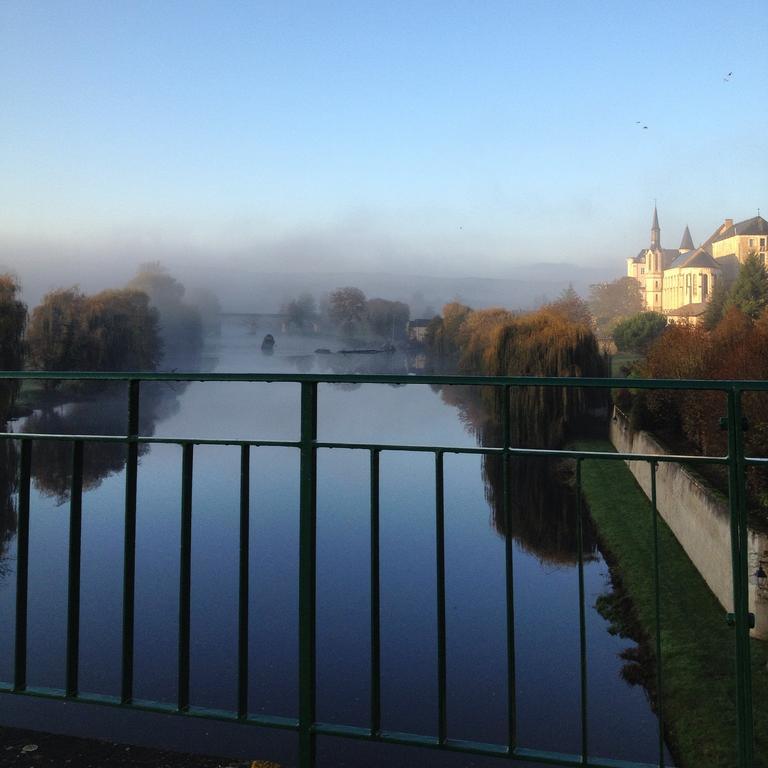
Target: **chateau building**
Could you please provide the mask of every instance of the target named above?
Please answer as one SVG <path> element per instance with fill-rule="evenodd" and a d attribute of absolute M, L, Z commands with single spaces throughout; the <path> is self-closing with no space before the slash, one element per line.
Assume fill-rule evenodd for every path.
<path fill-rule="evenodd" d="M 689 228 L 685 228 L 679 248 L 674 249 L 662 248 L 658 213 L 654 206 L 650 247 L 642 249 L 636 256 L 627 259 L 627 274 L 638 281 L 646 310 L 656 311 L 666 314 L 670 322 L 698 322 L 718 281 L 735 279 L 739 266 L 750 252 L 757 252 L 766 261 L 768 234 L 768 222 L 759 216 L 734 224 L 733 219 L 727 219 L 699 248 L 695 247 Z"/>

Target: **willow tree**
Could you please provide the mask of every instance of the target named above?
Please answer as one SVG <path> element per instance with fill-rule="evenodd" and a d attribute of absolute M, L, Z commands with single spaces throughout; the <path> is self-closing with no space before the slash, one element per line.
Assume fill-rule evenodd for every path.
<path fill-rule="evenodd" d="M 24 336 L 27 320 L 27 307 L 19 298 L 20 288 L 17 279 L 12 275 L 3 273 L 0 277 L 0 370 L 21 370 L 24 364 Z M 1 383 L 0 392 L 0 417 L 5 424 L 18 391 L 19 381 Z"/>
<path fill-rule="evenodd" d="M 27 317 L 27 306 L 19 299 L 20 289 L 17 279 L 9 274 L 2 274 L 0 278 L 0 367 L 4 370 L 22 370 L 24 361 L 24 347 L 23 340 Z M 17 520 L 15 501 L 15 493 L 17 489 L 17 453 L 15 443 L 9 440 L 1 440 L 0 445 L 0 576 L 3 572 L 8 544 L 16 530 Z M 13 405 L 18 392 L 19 381 L 3 381 L 0 385 L 0 426 L 5 429 Z"/>
<path fill-rule="evenodd" d="M 159 335 L 157 311 L 150 307 L 147 295 L 137 290 L 110 290 L 88 297 L 75 288 L 51 291 L 33 311 L 29 326 L 28 339 L 31 366 L 39 370 L 58 371 L 96 370 L 103 371 L 138 370 L 154 370 L 160 358 L 162 348 Z"/>
<path fill-rule="evenodd" d="M 569 322 L 562 314 L 544 309 L 537 312 L 510 318 L 491 325 L 482 338 L 471 340 L 469 347 L 482 348 L 482 356 L 473 353 L 469 359 L 463 357 L 464 362 L 479 363 L 477 372 L 493 376 L 567 377 L 600 377 L 604 375 L 604 363 L 594 335 L 586 324 Z M 602 402 L 600 393 L 576 387 L 541 386 L 533 385 L 513 388 L 510 399 L 511 438 L 516 445 L 532 447 L 559 445 L 588 409 Z M 494 388 L 493 405 L 497 418 L 501 418 L 501 389 Z"/>
<path fill-rule="evenodd" d="M 30 367 L 37 370 L 50 371 L 62 371 L 81 369 L 85 353 L 84 345 L 87 341 L 83 321 L 86 297 L 77 287 L 57 289 L 46 294 L 39 305 L 32 311 L 27 335 Z M 54 385 L 50 382 L 45 382 L 49 387 Z"/>

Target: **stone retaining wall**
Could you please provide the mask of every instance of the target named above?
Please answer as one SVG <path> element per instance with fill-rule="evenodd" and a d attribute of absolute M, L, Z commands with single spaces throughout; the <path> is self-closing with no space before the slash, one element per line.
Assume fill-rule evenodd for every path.
<path fill-rule="evenodd" d="M 733 602 L 729 511 L 727 501 L 679 464 L 662 462 L 657 465 L 656 486 L 658 511 L 672 531 L 692 562 L 726 611 L 732 611 Z M 632 430 L 624 414 L 615 409 L 610 428 L 610 439 L 618 452 L 663 455 L 667 452 L 650 433 Z M 768 593 L 757 594 L 757 587 L 750 584 L 750 609 L 756 616 L 755 636 L 768 639 Z M 749 529 L 748 543 L 750 574 L 756 570 L 758 561 L 768 559 L 768 535 Z M 649 463 L 643 461 L 627 461 L 628 467 L 647 496 L 651 498 L 651 479 Z"/>

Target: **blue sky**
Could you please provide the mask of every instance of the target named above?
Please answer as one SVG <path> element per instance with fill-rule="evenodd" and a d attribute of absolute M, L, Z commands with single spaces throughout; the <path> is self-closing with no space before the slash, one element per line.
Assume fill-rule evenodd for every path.
<path fill-rule="evenodd" d="M 3 0 L 0 5 L 0 246 L 36 243 L 107 250 L 116 241 L 187 251 L 190 259 L 220 252 L 269 253 L 269 243 L 323 241 L 321 262 L 296 260 L 315 269 L 335 269 L 333 250 L 357 249 L 360 268 L 439 268 L 465 274 L 508 274 L 517 262 L 565 261 L 577 264 L 616 260 L 621 275 L 625 257 L 646 244 L 654 197 L 658 199 L 664 245 L 676 246 L 686 222 L 699 242 L 725 217 L 748 218 L 766 199 L 768 109 L 765 7 L 759 2 L 354 2 L 46 2 Z"/>

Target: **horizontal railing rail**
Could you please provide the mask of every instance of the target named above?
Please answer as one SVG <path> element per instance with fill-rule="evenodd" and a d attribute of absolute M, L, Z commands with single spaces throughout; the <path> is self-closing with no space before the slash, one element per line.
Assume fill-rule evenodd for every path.
<path fill-rule="evenodd" d="M 650 466 L 654 570 L 652 574 L 656 603 L 656 636 L 652 638 L 657 662 L 658 760 L 653 765 L 665 765 L 662 650 L 656 468 L 661 463 L 709 464 L 728 467 L 735 636 L 738 768 L 751 768 L 753 741 L 747 566 L 746 466 L 765 466 L 768 458 L 745 456 L 741 397 L 744 392 L 768 392 L 768 381 L 681 380 L 423 375 L 348 375 L 205 373 L 124 373 L 21 371 L 0 373 L 0 380 L 33 380 L 125 382 L 128 388 L 125 435 L 56 434 L 2 432 L 0 438 L 19 442 L 16 602 L 13 682 L 0 683 L 0 692 L 221 720 L 295 732 L 299 739 L 299 767 L 314 766 L 317 736 L 332 736 L 371 742 L 406 745 L 552 765 L 637 768 L 640 763 L 592 757 L 589 750 L 587 648 L 581 489 L 583 460 L 646 462 Z M 520 747 L 516 736 L 515 634 L 512 536 L 506 536 L 505 550 L 508 740 L 502 744 L 452 739 L 448 733 L 447 705 L 445 516 L 444 459 L 446 454 L 493 455 L 502 456 L 504 517 L 508 525 L 511 518 L 509 458 L 516 456 L 568 458 L 576 461 L 581 745 L 580 754 L 566 754 Z M 393 731 L 382 728 L 379 478 L 381 453 L 408 451 L 435 455 L 435 483 L 437 736 Z M 318 722 L 316 712 L 317 451 L 325 448 L 368 452 L 370 464 L 370 645 L 370 726 L 362 727 Z M 720 391 L 727 397 L 728 452 L 724 456 L 647 454 L 515 447 L 511 443 L 510 391 L 520 387 Z M 248 694 L 249 590 L 250 451 L 259 447 L 294 448 L 300 453 L 298 717 L 290 718 L 251 713 Z M 202 444 L 240 447 L 237 675 L 236 708 L 230 711 L 195 706 L 190 698 L 192 499 L 195 447 Z M 137 491 L 139 446 L 172 443 L 182 447 L 181 485 L 177 699 L 174 705 L 138 699 L 134 694 L 134 665 Z M 325 441 L 318 438 L 318 386 L 345 383 L 363 384 L 487 386 L 503 388 L 501 446 L 448 446 Z M 96 695 L 79 690 L 81 555 L 84 444 L 101 442 L 126 444 L 122 603 L 121 695 Z M 27 682 L 27 636 L 31 465 L 33 445 L 39 441 L 67 441 L 73 443 L 69 516 L 65 687 L 60 690 L 30 686 Z M 141 436 L 139 426 L 141 384 L 154 382 L 288 383 L 298 385 L 300 423 L 298 440 L 279 440 Z"/>

